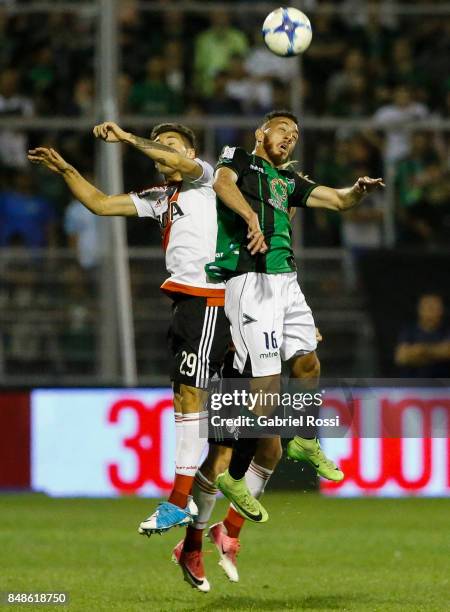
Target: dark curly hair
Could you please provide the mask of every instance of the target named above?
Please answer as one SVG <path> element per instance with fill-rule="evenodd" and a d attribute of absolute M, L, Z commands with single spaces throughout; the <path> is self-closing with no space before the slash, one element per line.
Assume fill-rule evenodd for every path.
<path fill-rule="evenodd" d="M 189 128 L 181 124 L 175 123 L 162 123 L 164 124 L 159 124 L 154 127 L 151 133 L 151 139 L 154 140 L 158 136 L 163 133 L 168 132 L 175 132 L 183 136 L 188 142 L 191 148 L 196 149 L 196 139 L 193 131 Z"/>

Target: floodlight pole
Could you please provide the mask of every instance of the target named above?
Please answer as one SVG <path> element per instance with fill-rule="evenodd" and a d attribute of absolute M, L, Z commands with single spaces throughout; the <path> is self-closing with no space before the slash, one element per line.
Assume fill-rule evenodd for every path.
<path fill-rule="evenodd" d="M 125 220 L 119 216 L 108 219 L 107 244 L 103 245 L 104 256 L 113 262 L 112 268 L 114 292 L 106 301 L 109 308 L 116 309 L 116 323 L 118 328 L 122 384 L 135 387 L 137 379 L 135 345 L 126 230 Z M 118 69 L 118 21 L 117 16 L 118 0 L 98 0 L 99 49 L 96 67 L 99 105 L 98 109 L 101 120 L 118 121 L 117 93 Z M 110 193 L 123 193 L 123 175 L 120 145 L 101 143 L 100 164 L 101 185 Z M 114 333 L 115 326 L 109 332 Z"/>

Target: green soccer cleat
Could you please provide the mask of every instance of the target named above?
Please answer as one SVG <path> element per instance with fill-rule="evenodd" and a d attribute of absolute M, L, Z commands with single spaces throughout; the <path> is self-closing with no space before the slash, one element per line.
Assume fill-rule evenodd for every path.
<path fill-rule="evenodd" d="M 215 483 L 217 487 L 234 506 L 238 513 L 244 518 L 253 522 L 262 523 L 268 521 L 268 513 L 258 500 L 252 496 L 246 483 L 245 478 L 238 480 L 233 479 L 227 470 L 218 476 Z"/>
<path fill-rule="evenodd" d="M 344 474 L 332 460 L 328 459 L 322 450 L 319 442 L 317 438 L 311 439 L 307 439 L 296 436 L 287 444 L 287 457 L 296 461 L 305 461 L 312 465 L 320 476 L 324 478 L 338 483 L 344 479 Z"/>

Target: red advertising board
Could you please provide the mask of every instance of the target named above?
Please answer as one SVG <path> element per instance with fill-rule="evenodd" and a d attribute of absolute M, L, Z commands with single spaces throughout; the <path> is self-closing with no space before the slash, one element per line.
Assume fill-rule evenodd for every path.
<path fill-rule="evenodd" d="M 0 397 L 0 489 L 25 489 L 30 488 L 30 397 L 28 392 L 1 392 Z"/>

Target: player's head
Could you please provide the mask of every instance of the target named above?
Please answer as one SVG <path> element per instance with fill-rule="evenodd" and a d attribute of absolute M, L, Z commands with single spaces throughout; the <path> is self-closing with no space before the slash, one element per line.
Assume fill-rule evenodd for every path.
<path fill-rule="evenodd" d="M 441 295 L 429 293 L 430 294 L 424 294 L 419 298 L 418 305 L 418 314 L 420 325 L 425 329 L 433 330 L 439 327 L 444 317 L 444 304 Z"/>
<path fill-rule="evenodd" d="M 281 110 L 275 110 L 266 115 L 262 123 L 257 129 L 255 133 L 256 141 L 256 150 L 265 153 L 275 166 L 279 166 L 285 163 L 289 160 L 298 140 L 299 134 L 299 125 L 297 117 L 289 111 Z"/>
<path fill-rule="evenodd" d="M 393 91 L 393 100 L 395 105 L 402 108 L 407 107 L 411 103 L 412 99 L 412 93 L 410 87 L 404 84 L 400 84 L 395 87 Z"/>
<path fill-rule="evenodd" d="M 175 123 L 163 123 L 155 126 L 151 133 L 151 139 L 174 149 L 183 155 L 193 160 L 196 155 L 196 140 L 193 131 L 189 128 L 181 124 Z M 167 176 L 174 172 L 169 168 L 163 167 L 156 162 L 156 166 L 158 170 Z"/>

